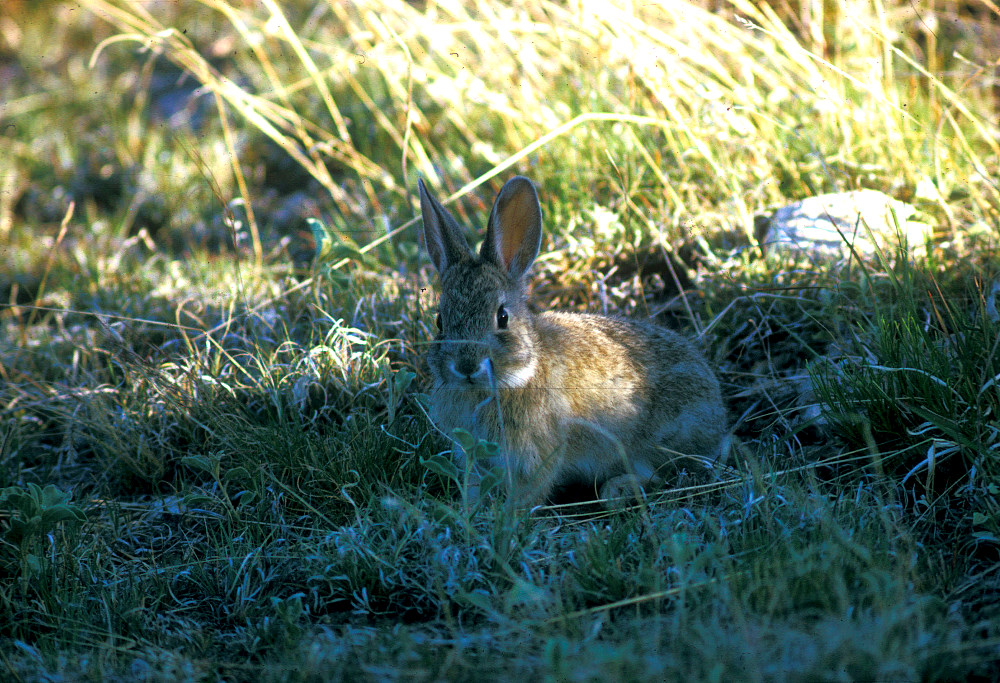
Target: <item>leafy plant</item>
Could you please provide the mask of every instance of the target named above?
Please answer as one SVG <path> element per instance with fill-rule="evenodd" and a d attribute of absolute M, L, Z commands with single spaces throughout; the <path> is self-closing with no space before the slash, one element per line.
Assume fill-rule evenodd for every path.
<path fill-rule="evenodd" d="M 465 429 L 457 428 L 452 431 L 453 447 L 454 453 L 450 456 L 440 453 L 431 454 L 420 459 L 422 465 L 457 487 L 468 510 L 480 507 L 486 501 L 488 496 L 504 482 L 506 475 L 505 471 L 499 467 L 486 468 L 484 464 L 495 456 L 498 450 L 497 444 L 481 439 L 477 439 Z M 462 467 L 457 466 L 455 461 L 462 462 Z"/>
<path fill-rule="evenodd" d="M 9 553 L 4 564 L 13 564 L 24 585 L 42 576 L 48 567 L 49 558 L 41 549 L 45 537 L 64 523 L 77 524 L 85 522 L 87 517 L 81 508 L 71 502 L 73 493 L 61 490 L 51 483 L 43 488 L 33 483 L 28 483 L 26 487 L 11 486 L 0 491 L 0 512 L 6 519 L 5 528 L 2 533 L 3 545 Z"/>
<path fill-rule="evenodd" d="M 933 278 L 922 284 L 904 268 L 903 280 L 895 281 L 888 290 L 889 296 L 877 301 L 869 326 L 856 332 L 851 354 L 838 359 L 824 359 L 811 367 L 815 389 L 834 428 L 855 444 L 876 449 L 888 470 L 905 483 L 922 482 L 921 494 L 929 501 L 960 484 L 1000 486 L 1000 431 L 996 426 L 1000 410 L 1000 325 L 987 311 L 982 286 L 966 289 L 963 296 L 944 297 L 942 287 Z"/>

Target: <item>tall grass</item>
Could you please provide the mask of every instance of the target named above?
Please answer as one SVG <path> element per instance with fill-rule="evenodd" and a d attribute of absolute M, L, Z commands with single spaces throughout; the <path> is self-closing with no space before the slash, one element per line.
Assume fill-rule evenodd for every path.
<path fill-rule="evenodd" d="M 829 54 L 808 49 L 769 7 L 742 2 L 721 3 L 715 12 L 685 1 L 623 6 L 615 3 L 410 3 L 406 2 L 232 5 L 221 0 L 203 1 L 201 32 L 172 25 L 175 15 L 152 12 L 136 3 L 95 0 L 85 4 L 126 32 L 114 40 L 132 40 L 180 65 L 214 95 L 221 121 L 256 127 L 304 167 L 345 217 L 345 228 L 375 239 L 385 232 L 375 219 L 388 209 L 391 223 L 399 225 L 391 206 L 407 205 L 417 173 L 461 194 L 514 166 L 531 171 L 543 185 L 576 202 L 606 202 L 621 193 L 645 233 L 658 222 L 649 212 L 693 219 L 710 206 L 748 234 L 753 214 L 785 197 L 870 184 L 894 183 L 896 190 L 926 188 L 925 197 L 941 205 L 960 184 L 973 220 L 996 203 L 997 186 L 989 171 L 1000 151 L 988 90 L 974 85 L 975 66 L 959 62 L 953 75 L 938 77 L 910 55 L 911 39 L 897 31 L 905 6 L 849 2 L 827 17 L 814 17 L 810 35 L 838 37 Z M 216 30 L 228 37 L 225 75 L 208 60 Z M 572 179 L 557 171 L 573 167 Z M 972 170 L 966 177 L 947 168 Z"/>

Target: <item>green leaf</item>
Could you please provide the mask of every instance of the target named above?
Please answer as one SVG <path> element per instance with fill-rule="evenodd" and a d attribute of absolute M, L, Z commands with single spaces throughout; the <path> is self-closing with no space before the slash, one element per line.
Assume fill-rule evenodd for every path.
<path fill-rule="evenodd" d="M 27 569 L 27 573 L 29 577 L 35 577 L 40 575 L 42 571 L 42 559 L 33 554 L 28 554 L 23 558 Z"/>
<path fill-rule="evenodd" d="M 20 487 L 9 487 L 4 490 L 1 500 L 5 504 L 4 506 L 7 510 L 20 512 L 24 516 L 29 516 L 37 512 L 38 507 L 36 501 Z"/>
<path fill-rule="evenodd" d="M 361 251 L 359 247 L 352 244 L 342 242 L 333 246 L 330 252 L 324 259 L 328 261 L 338 261 L 345 258 L 363 264 L 367 261 L 365 253 Z"/>
<path fill-rule="evenodd" d="M 346 259 L 363 264 L 367 263 L 367 256 L 358 245 L 354 243 L 345 235 L 339 234 L 330 228 L 326 223 L 314 218 L 308 218 L 307 223 L 312 233 L 315 244 L 314 263 L 318 266 L 335 262 Z"/>
<path fill-rule="evenodd" d="M 80 509 L 75 506 L 66 504 L 59 504 L 50 507 L 42 512 L 41 525 L 44 528 L 48 528 L 60 522 L 67 521 L 71 521 L 82 522 L 86 521 L 86 516 Z"/>
<path fill-rule="evenodd" d="M 42 488 L 38 485 L 34 483 L 28 483 L 27 486 L 30 495 L 33 500 L 40 502 L 43 500 L 43 492 Z"/>
<path fill-rule="evenodd" d="M 190 493 L 185 495 L 181 499 L 182 507 L 182 511 L 186 512 L 195 509 L 211 508 L 217 504 L 217 499 L 207 495 L 199 493 Z"/>
<path fill-rule="evenodd" d="M 45 488 L 41 490 L 41 505 L 43 509 L 51 506 L 60 505 L 69 501 L 72 497 L 72 492 L 63 492 L 53 484 L 49 484 Z"/>
<path fill-rule="evenodd" d="M 451 434 L 454 440 L 462 449 L 466 454 L 472 454 L 475 448 L 477 442 L 471 433 L 464 429 L 460 428 L 454 428 Z"/>
<path fill-rule="evenodd" d="M 258 498 L 257 494 L 253 491 L 249 490 L 245 490 L 239 492 L 232 497 L 237 500 L 240 507 L 246 507 L 252 505 Z"/>
<path fill-rule="evenodd" d="M 333 269 L 328 265 L 321 265 L 317 270 L 317 278 L 327 281 L 336 289 L 345 290 L 349 288 L 351 283 L 351 279 L 349 275 L 341 271 Z"/>
<path fill-rule="evenodd" d="M 429 470 L 441 476 L 456 482 L 459 482 L 459 470 L 451 459 L 441 454 L 434 454 L 428 457 L 420 457 L 421 464 Z"/>
<path fill-rule="evenodd" d="M 186 456 L 181 459 L 181 464 L 196 470 L 201 470 L 213 476 L 217 473 L 219 463 L 218 459 L 203 455 L 195 455 L 193 456 Z"/>
<path fill-rule="evenodd" d="M 33 534 L 33 528 L 31 524 L 26 522 L 21 519 L 14 518 L 9 521 L 10 527 L 5 535 L 8 541 L 13 544 L 20 546 L 24 540 Z"/>
<path fill-rule="evenodd" d="M 393 374 L 393 389 L 397 396 L 406 391 L 412 381 L 416 376 L 416 374 L 410 371 L 404 369 L 400 369 Z"/>
<path fill-rule="evenodd" d="M 474 454 L 477 459 L 488 458 L 493 458 L 499 453 L 499 447 L 496 443 L 480 439 L 476 445 Z"/>
<path fill-rule="evenodd" d="M 306 222 L 312 233 L 315 244 L 315 252 L 314 259 L 318 263 L 328 260 L 328 256 L 332 248 L 333 242 L 329 229 L 323 222 L 315 218 L 307 218 Z"/>
<path fill-rule="evenodd" d="M 482 477 L 479 482 L 479 488 L 480 498 L 484 498 L 491 491 L 503 485 L 505 481 L 506 472 L 503 468 L 495 467 L 488 470 Z"/>
<path fill-rule="evenodd" d="M 243 481 L 250 480 L 251 476 L 249 472 L 245 467 L 237 466 L 225 472 L 222 477 L 223 481 L 227 483 L 234 481 L 245 480 Z"/>

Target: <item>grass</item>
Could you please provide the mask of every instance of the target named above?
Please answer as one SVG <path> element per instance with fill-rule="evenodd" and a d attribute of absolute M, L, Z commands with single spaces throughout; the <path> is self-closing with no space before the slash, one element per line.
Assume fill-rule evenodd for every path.
<path fill-rule="evenodd" d="M 33 4 L 8 0 L 0 17 L 0 137 L 0 671 L 13 680 L 192 680 L 465 679 L 946 680 L 1000 676 L 1000 519 L 998 258 L 1000 150 L 994 65 L 1000 18 L 990 4 L 836 3 L 821 16 L 791 5 L 662 3 L 636 7 L 602 3 L 231 3 L 219 0 L 143 4 L 118 0 Z M 644 503 L 609 512 L 573 496 L 531 512 L 512 507 L 499 485 L 479 503 L 466 500 L 445 439 L 426 418 L 424 352 L 433 330 L 436 278 L 416 238 L 414 186 L 421 175 L 471 227 L 480 227 L 494 191 L 515 171 L 539 181 L 547 232 L 534 277 L 537 306 L 649 315 L 700 340 L 720 374 L 739 444 L 729 464 L 712 472 L 680 462 L 670 486 Z M 865 187 L 914 203 L 935 234 L 924 259 L 887 251 L 862 262 L 756 251 L 753 216 L 817 193 Z"/>

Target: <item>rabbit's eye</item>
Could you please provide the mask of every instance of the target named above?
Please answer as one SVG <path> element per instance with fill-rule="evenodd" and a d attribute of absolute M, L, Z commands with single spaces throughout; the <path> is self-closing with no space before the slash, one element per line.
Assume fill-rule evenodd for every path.
<path fill-rule="evenodd" d="M 439 332 L 443 331 L 442 315 L 439 312 L 436 317 L 436 325 Z"/>
<path fill-rule="evenodd" d="M 502 330 L 507 328 L 508 320 L 508 314 L 503 305 L 500 305 L 497 311 L 497 327 Z"/>

